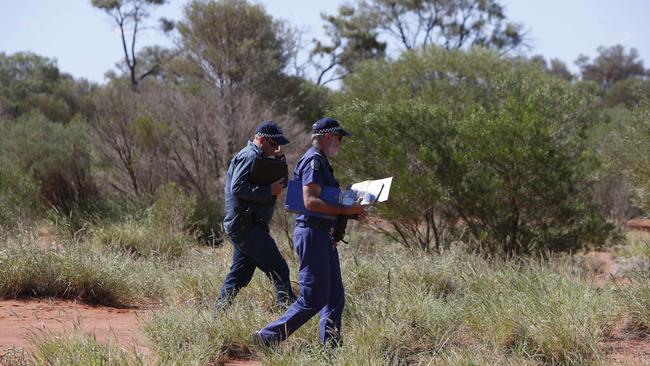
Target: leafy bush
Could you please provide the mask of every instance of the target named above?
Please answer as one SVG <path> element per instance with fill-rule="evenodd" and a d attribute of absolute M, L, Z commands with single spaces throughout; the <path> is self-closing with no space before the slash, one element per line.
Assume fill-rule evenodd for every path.
<path fill-rule="evenodd" d="M 438 175 L 436 164 L 440 160 L 439 152 L 445 150 L 437 146 L 451 141 L 446 136 L 451 132 L 447 119 L 447 111 L 443 108 L 436 108 L 421 102 L 411 102 L 391 104 L 385 103 L 372 103 L 357 101 L 337 108 L 334 113 L 344 122 L 344 126 L 352 130 L 354 141 L 344 146 L 340 153 L 340 163 L 337 159 L 337 171 L 348 177 L 359 179 L 394 177 L 391 189 L 391 198 L 387 204 L 378 206 L 379 213 L 392 222 L 398 233 L 397 239 L 407 246 L 428 250 L 431 242 L 435 242 L 436 249 L 440 250 L 444 243 L 442 223 L 434 217 L 434 213 L 439 213 L 444 206 L 443 200 L 445 192 Z M 423 221 L 431 230 L 424 234 L 418 229 Z"/>
<path fill-rule="evenodd" d="M 647 142 L 650 137 L 650 100 L 646 97 L 641 105 L 635 109 L 631 117 L 624 120 L 625 123 L 612 124 L 609 132 L 603 140 L 602 153 L 610 170 L 627 178 L 635 192 L 633 199 L 637 205 L 645 210 L 650 212 L 650 148 Z"/>
<path fill-rule="evenodd" d="M 10 230 L 16 227 L 18 223 L 26 221 L 32 218 L 42 210 L 42 204 L 39 198 L 38 188 L 35 182 L 27 175 L 15 169 L 0 169 L 0 229 L 5 230 Z"/>
<path fill-rule="evenodd" d="M 151 223 L 159 229 L 167 231 L 172 235 L 184 232 L 186 232 L 190 225 L 190 219 L 196 207 L 196 198 L 192 196 L 188 195 L 173 183 L 169 183 L 164 185 L 159 189 L 156 200 L 151 208 Z"/>
<path fill-rule="evenodd" d="M 595 117 L 590 98 L 563 81 L 543 73 L 533 65 L 520 60 L 503 58 L 485 51 L 449 52 L 434 50 L 408 53 L 397 61 L 368 63 L 346 82 L 347 98 L 333 113 L 352 131 L 354 141 L 343 148 L 338 165 L 345 175 L 357 178 L 377 178 L 390 175 L 395 177 L 392 199 L 380 212 L 391 221 L 400 240 L 408 246 L 428 250 L 432 241 L 438 250 L 453 237 L 448 235 L 448 228 L 467 229 L 485 250 L 520 254 L 543 250 L 570 250 L 589 244 L 603 244 L 612 228 L 590 202 L 589 185 L 591 162 L 585 155 L 585 132 Z"/>
<path fill-rule="evenodd" d="M 136 218 L 130 218 L 96 228 L 93 233 L 96 241 L 102 246 L 116 248 L 143 257 L 158 256 L 170 259 L 178 258 L 193 244 L 194 239 L 190 234 L 194 230 L 191 219 L 195 211 L 196 201 L 194 197 L 186 194 L 172 182 L 161 187 L 157 198 L 142 217 Z"/>
<path fill-rule="evenodd" d="M 41 196 L 46 203 L 68 214 L 76 206 L 95 199 L 98 193 L 90 173 L 90 152 L 85 130 L 79 122 L 71 122 L 67 125 L 51 122 L 39 114 L 29 114 L 15 121 L 6 121 L 0 125 L 0 150 L 5 159 L 23 171 L 28 172 L 38 183 Z"/>
<path fill-rule="evenodd" d="M 222 204 L 218 201 L 207 198 L 198 201 L 194 210 L 189 220 L 192 224 L 198 239 L 202 242 L 211 245 L 219 244 L 222 241 L 224 233 L 223 234 L 222 224 L 224 217 L 224 209 Z"/>

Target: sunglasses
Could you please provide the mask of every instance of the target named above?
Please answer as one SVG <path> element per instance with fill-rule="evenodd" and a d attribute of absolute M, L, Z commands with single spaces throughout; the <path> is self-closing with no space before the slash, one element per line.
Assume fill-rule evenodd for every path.
<path fill-rule="evenodd" d="M 277 143 L 274 141 L 268 138 L 266 138 L 266 140 L 269 144 L 269 145 L 275 149 L 276 148 L 281 144 Z"/>

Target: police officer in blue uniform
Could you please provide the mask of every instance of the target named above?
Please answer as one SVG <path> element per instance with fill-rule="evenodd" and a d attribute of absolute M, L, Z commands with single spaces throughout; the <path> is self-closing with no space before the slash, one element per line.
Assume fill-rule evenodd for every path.
<path fill-rule="evenodd" d="M 254 140 L 249 142 L 232 160 L 228 169 L 225 187 L 225 212 L 224 229 L 234 248 L 232 264 L 213 309 L 218 311 L 226 308 L 232 301 L 238 292 L 250 282 L 256 268 L 260 268 L 272 281 L 275 287 L 278 303 L 285 308 L 297 298 L 291 289 L 288 265 L 282 256 L 269 232 L 269 224 L 273 216 L 276 198 L 283 190 L 283 181 L 279 180 L 269 185 L 258 185 L 250 181 L 250 173 L 255 157 L 265 156 L 283 159 L 282 146 L 290 142 L 283 136 L 279 126 L 274 121 L 264 121 L 257 127 Z"/>
<path fill-rule="evenodd" d="M 300 296 L 279 319 L 253 334 L 253 342 L 265 345 L 275 344 L 284 340 L 317 313 L 320 312 L 320 338 L 325 345 L 339 345 L 341 340 L 341 320 L 344 303 L 344 291 L 337 248 L 331 234 L 337 215 L 359 215 L 361 219 L 365 217 L 364 207 L 357 203 L 352 206 L 345 206 L 327 203 L 319 197 L 324 186 L 340 187 L 328 159 L 337 155 L 344 136 L 349 135 L 334 118 L 323 118 L 313 124 L 312 147 L 304 154 L 295 167 L 292 179 L 302 182 L 304 206 L 315 214 L 300 214 L 296 216 L 296 225 L 293 237 L 296 252 L 300 261 L 299 277 L 300 285 Z"/>

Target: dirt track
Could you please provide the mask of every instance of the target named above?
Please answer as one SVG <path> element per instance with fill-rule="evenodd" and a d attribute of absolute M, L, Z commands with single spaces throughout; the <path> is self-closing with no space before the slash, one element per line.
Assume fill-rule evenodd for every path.
<path fill-rule="evenodd" d="M 31 299 L 27 300 L 0 300 L 0 353 L 12 347 L 28 348 L 31 335 L 45 329 L 52 332 L 63 332 L 67 334 L 71 333 L 75 325 L 84 333 L 94 333 L 100 342 L 112 341 L 126 349 L 131 349 L 135 346 L 139 351 L 144 351 L 145 338 L 138 332 L 139 316 L 143 314 L 133 309 L 121 309 L 99 306 L 92 306 L 80 303 L 55 299 Z"/>

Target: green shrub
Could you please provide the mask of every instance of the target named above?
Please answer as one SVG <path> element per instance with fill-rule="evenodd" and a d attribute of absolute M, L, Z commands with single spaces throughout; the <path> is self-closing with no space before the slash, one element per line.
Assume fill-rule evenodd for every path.
<path fill-rule="evenodd" d="M 201 242 L 211 245 L 215 245 L 222 242 L 224 234 L 222 228 L 222 224 L 224 217 L 224 211 L 222 203 L 211 199 L 206 198 L 197 202 L 196 206 L 189 220 L 191 223 L 197 237 Z"/>
<path fill-rule="evenodd" d="M 377 178 L 394 177 L 391 189 L 391 199 L 385 204 L 378 205 L 378 213 L 392 222 L 398 233 L 394 238 L 410 248 L 418 248 L 427 251 L 432 243 L 439 252 L 445 244 L 442 229 L 443 224 L 432 215 L 442 208 L 445 192 L 436 170 L 436 163 L 440 160 L 438 144 L 445 144 L 450 130 L 447 122 L 447 111 L 443 108 L 436 108 L 421 102 L 411 102 L 391 104 L 363 102 L 359 101 L 347 104 L 336 109 L 334 115 L 344 121 L 344 126 L 352 130 L 355 140 L 343 148 L 337 161 L 337 171 L 351 180 Z"/>
<path fill-rule="evenodd" d="M 79 122 L 71 122 L 65 125 L 48 121 L 44 116 L 37 114 L 29 114 L 18 120 L 0 124 L 0 151 L 4 159 L 25 172 L 29 173 L 38 183 L 41 197 L 45 202 L 63 212 L 68 213 L 76 206 L 95 199 L 98 193 L 90 171 L 90 148 L 84 126 Z"/>
<path fill-rule="evenodd" d="M 195 210 L 196 204 L 196 198 L 185 193 L 173 183 L 169 183 L 162 186 L 159 190 L 155 201 L 151 208 L 150 216 L 152 225 L 158 229 L 167 232 L 172 235 L 187 232 L 191 225 L 191 218 Z"/>
<path fill-rule="evenodd" d="M 591 204 L 590 190 L 591 170 L 595 167 L 586 155 L 585 133 L 596 118 L 591 98 L 568 83 L 542 72 L 534 65 L 522 60 L 505 58 L 486 51 L 449 52 L 433 48 L 425 51 L 405 53 L 399 60 L 368 63 L 347 80 L 341 103 L 332 113 L 353 133 L 353 141 L 342 149 L 336 168 L 351 179 L 394 176 L 391 200 L 378 210 L 394 225 L 394 231 L 387 231 L 407 246 L 428 250 L 433 242 L 438 252 L 455 237 L 449 233 L 467 231 L 484 249 L 492 253 L 522 254 L 546 250 L 567 250 L 604 243 L 613 227 L 605 222 L 599 210 Z"/>
<path fill-rule="evenodd" d="M 602 142 L 602 154 L 610 170 L 615 174 L 624 176 L 630 183 L 635 193 L 633 198 L 635 203 L 644 210 L 650 211 L 650 148 L 647 143 L 650 136 L 650 98 L 646 96 L 640 106 L 634 110 L 631 118 L 627 118 L 621 123 L 613 123 L 609 126 L 609 130 Z"/>
<path fill-rule="evenodd" d="M 37 184 L 27 175 L 15 169 L 0 169 L 0 229 L 9 230 L 16 228 L 18 224 L 35 218 L 42 210 L 43 206 L 40 200 Z"/>

